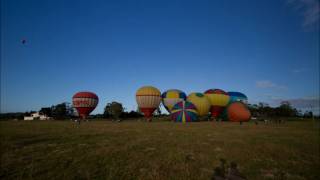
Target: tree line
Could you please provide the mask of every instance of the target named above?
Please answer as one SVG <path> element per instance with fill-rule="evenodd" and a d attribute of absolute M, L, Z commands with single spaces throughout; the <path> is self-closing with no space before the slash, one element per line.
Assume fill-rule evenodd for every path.
<path fill-rule="evenodd" d="M 248 107 L 253 117 L 263 118 L 270 117 L 299 117 L 310 118 L 314 116 L 312 111 L 308 111 L 304 112 L 295 108 L 287 101 L 283 101 L 278 107 L 272 107 L 265 103 L 252 104 L 248 104 Z M 114 101 L 113 102 L 107 103 L 102 114 L 89 115 L 88 119 L 111 119 L 115 120 L 140 118 L 144 116 L 143 115 L 138 108 L 135 112 L 134 110 L 127 112 L 121 103 Z M 57 120 L 62 120 L 78 118 L 76 114 L 76 110 L 69 102 L 64 102 L 50 107 L 44 107 L 39 110 L 39 113 L 47 116 Z M 11 119 L 22 120 L 24 116 L 29 116 L 37 111 L 31 111 L 22 113 L 21 112 L 15 113 L 0 113 L 0 120 L 9 120 Z M 154 114 L 161 117 L 162 113 L 159 107 Z"/>
<path fill-rule="evenodd" d="M 87 119 L 95 119 L 99 118 L 110 119 L 118 119 L 116 120 L 123 119 L 138 118 L 143 117 L 143 115 L 139 110 L 137 111 L 133 111 L 127 112 L 121 103 L 117 102 L 113 101 L 115 102 L 107 103 L 107 104 L 104 109 L 104 112 L 101 114 L 90 115 Z M 45 115 L 49 117 L 51 117 L 56 120 L 59 120 L 74 119 L 79 117 L 76 114 L 76 110 L 71 104 L 67 102 L 63 102 L 56 105 L 54 105 L 50 107 L 42 107 L 39 111 L 40 114 Z M 23 113 L 19 112 L 15 113 L 1 113 L 0 115 L 0 119 L 3 120 L 13 120 L 11 119 L 21 120 L 26 116 L 31 116 L 31 114 L 37 112 L 35 111 L 29 111 Z"/>
<path fill-rule="evenodd" d="M 45 115 L 49 117 L 51 117 L 55 119 L 66 119 L 72 117 L 74 113 L 74 109 L 72 108 L 71 104 L 67 102 L 63 102 L 56 105 L 52 105 L 51 107 L 42 107 L 39 111 L 40 114 Z M 0 115 L 0 119 L 3 120 L 7 120 L 12 119 L 21 120 L 25 117 L 23 116 L 32 116 L 30 115 L 37 112 L 35 111 L 26 111 L 28 112 L 6 113 L 1 113 Z"/>
<path fill-rule="evenodd" d="M 253 117 L 259 117 L 263 118 L 268 117 L 299 117 L 310 118 L 314 116 L 312 110 L 303 112 L 302 111 L 295 108 L 287 101 L 282 101 L 278 107 L 272 107 L 270 106 L 266 103 L 261 103 L 261 102 L 257 104 L 248 104 L 248 107 Z"/>

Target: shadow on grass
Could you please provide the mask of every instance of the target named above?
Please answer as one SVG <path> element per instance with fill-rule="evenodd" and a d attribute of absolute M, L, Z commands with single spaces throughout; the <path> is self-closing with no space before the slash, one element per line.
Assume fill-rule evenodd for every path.
<path fill-rule="evenodd" d="M 214 172 L 212 177 L 211 180 L 245 180 L 247 179 L 244 175 L 240 173 L 238 169 L 238 165 L 234 162 L 232 160 L 229 164 L 225 159 L 220 159 L 220 165 L 214 169 Z"/>

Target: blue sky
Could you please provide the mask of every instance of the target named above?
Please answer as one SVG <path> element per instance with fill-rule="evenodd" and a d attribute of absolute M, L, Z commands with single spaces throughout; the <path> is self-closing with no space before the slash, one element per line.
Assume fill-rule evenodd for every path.
<path fill-rule="evenodd" d="M 99 105 L 93 113 L 101 113 L 107 102 L 116 101 L 122 102 L 128 110 L 136 109 L 135 93 L 138 88 L 145 85 L 152 85 L 163 91 L 174 88 L 182 90 L 188 94 L 192 92 L 202 92 L 210 88 L 220 88 L 226 91 L 239 91 L 245 93 L 251 103 L 265 102 L 275 106 L 282 100 L 288 100 L 308 102 L 319 108 L 319 0 L 268 0 L 254 1 L 240 0 L 222 1 L 188 0 L 184 1 L 166 0 L 91 1 L 77 0 L 66 1 L 62 0 L 1 0 L 1 112 L 12 112 L 36 110 L 48 106 L 66 101 L 71 102 L 71 98 L 74 93 L 85 90 L 95 92 L 100 98 Z M 26 45 L 21 43 L 21 39 L 27 39 Z"/>

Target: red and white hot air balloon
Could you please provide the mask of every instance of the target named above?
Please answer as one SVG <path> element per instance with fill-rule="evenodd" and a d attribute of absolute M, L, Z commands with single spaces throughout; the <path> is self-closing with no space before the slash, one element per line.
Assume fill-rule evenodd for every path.
<path fill-rule="evenodd" d="M 73 105 L 76 109 L 77 110 L 80 117 L 84 119 L 95 109 L 97 105 L 99 100 L 98 96 L 94 93 L 90 92 L 79 92 L 75 94 L 72 99 Z"/>

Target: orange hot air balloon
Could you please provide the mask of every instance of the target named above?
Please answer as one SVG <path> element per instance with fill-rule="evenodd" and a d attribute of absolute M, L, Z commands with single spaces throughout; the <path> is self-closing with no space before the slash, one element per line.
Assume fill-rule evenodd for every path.
<path fill-rule="evenodd" d="M 204 93 L 208 98 L 210 102 L 211 106 L 210 112 L 211 110 L 211 115 L 213 118 L 217 118 L 221 113 L 226 106 L 228 105 L 230 98 L 230 97 L 227 92 L 224 91 L 220 89 L 210 89 L 206 91 Z"/>
<path fill-rule="evenodd" d="M 150 86 L 145 86 L 138 89 L 138 91 L 136 93 L 136 100 L 140 110 L 144 113 L 144 116 L 149 120 L 147 121 L 151 121 L 151 118 L 154 111 L 159 107 L 161 100 L 161 93 L 157 88 Z"/>
<path fill-rule="evenodd" d="M 236 122 L 245 122 L 249 121 L 251 117 L 251 113 L 250 112 L 244 103 L 240 102 L 232 102 L 226 109 L 226 117 L 229 121 Z"/>

